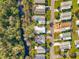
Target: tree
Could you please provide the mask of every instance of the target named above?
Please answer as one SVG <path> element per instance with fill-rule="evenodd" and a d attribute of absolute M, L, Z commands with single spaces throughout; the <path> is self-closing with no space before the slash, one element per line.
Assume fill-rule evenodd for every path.
<path fill-rule="evenodd" d="M 22 40 L 20 40 L 20 34 L 19 30 L 20 24 L 18 13 L 18 5 L 16 3 L 18 2 L 15 0 L 0 0 L 0 7 L 1 5 L 0 10 L 0 48 L 1 46 L 0 51 L 0 59 L 20 59 L 21 56 L 22 58 L 23 59 L 24 51 L 24 46 Z M 16 47 L 17 49 L 18 50 L 15 49 Z M 13 51 L 17 50 L 16 51 L 16 52 Z"/>

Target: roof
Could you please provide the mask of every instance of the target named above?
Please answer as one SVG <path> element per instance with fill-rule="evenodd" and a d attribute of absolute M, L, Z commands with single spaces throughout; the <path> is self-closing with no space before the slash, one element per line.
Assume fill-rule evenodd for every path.
<path fill-rule="evenodd" d="M 77 48 L 79 48 L 79 40 L 75 40 L 76 49 Z"/>
<path fill-rule="evenodd" d="M 65 2 L 61 2 L 61 10 L 66 9 L 70 9 L 72 5 L 72 1 L 63 1 Z"/>
<path fill-rule="evenodd" d="M 38 54 L 39 53 L 45 53 L 46 52 L 45 48 L 44 48 L 41 46 L 35 46 L 35 48 Z"/>
<path fill-rule="evenodd" d="M 62 44 L 58 42 L 57 42 L 53 44 L 55 45 L 53 46 L 60 46 Z"/>
<path fill-rule="evenodd" d="M 72 25 L 71 22 L 62 22 L 61 24 L 61 28 L 71 26 Z"/>
<path fill-rule="evenodd" d="M 36 54 L 34 59 L 45 59 L 45 55 L 43 54 Z"/>
<path fill-rule="evenodd" d="M 73 28 L 69 27 L 63 27 L 65 28 L 61 28 L 62 33 L 64 31 L 71 30 Z"/>
<path fill-rule="evenodd" d="M 76 25 L 79 25 L 79 20 L 77 20 L 76 23 Z"/>
<path fill-rule="evenodd" d="M 62 42 L 60 47 L 63 52 L 64 50 L 65 49 L 70 49 L 71 47 L 71 45 L 69 41 L 65 42 Z"/>
<path fill-rule="evenodd" d="M 45 36 L 44 35 L 40 35 L 36 37 L 35 36 L 35 41 L 39 44 L 45 43 Z"/>
<path fill-rule="evenodd" d="M 71 40 L 72 38 L 70 37 L 72 36 L 63 38 L 63 40 Z"/>
<path fill-rule="evenodd" d="M 45 0 L 34 0 L 34 3 L 45 3 Z"/>
<path fill-rule="evenodd" d="M 33 8 L 35 9 L 34 12 L 36 14 L 45 14 L 45 5 L 37 5 Z"/>
<path fill-rule="evenodd" d="M 60 34 L 60 38 L 64 38 L 64 39 L 72 37 L 71 36 L 71 32 L 66 32 L 68 33 L 62 33 Z"/>
<path fill-rule="evenodd" d="M 34 29 L 37 34 L 44 33 L 45 33 L 45 27 L 43 26 L 40 27 L 36 26 L 35 25 Z"/>
<path fill-rule="evenodd" d="M 79 0 L 77 0 L 78 5 L 79 4 Z"/>
<path fill-rule="evenodd" d="M 33 16 L 32 19 L 36 21 L 38 21 L 38 23 L 45 24 L 45 16 Z"/>
<path fill-rule="evenodd" d="M 60 19 L 63 20 L 70 20 L 71 18 L 71 12 L 65 12 L 60 14 Z"/>

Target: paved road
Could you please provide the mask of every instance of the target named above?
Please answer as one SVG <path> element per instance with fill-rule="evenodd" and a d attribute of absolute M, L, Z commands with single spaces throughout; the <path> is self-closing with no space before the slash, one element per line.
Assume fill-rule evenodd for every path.
<path fill-rule="evenodd" d="M 54 1 L 56 0 L 51 0 L 51 24 L 53 25 L 54 19 Z M 54 50 L 53 45 L 50 49 L 50 59 L 56 59 L 56 55 L 54 54 Z M 53 36 L 54 30 L 54 29 L 52 25 L 51 27 L 51 34 L 52 32 L 51 42 L 55 43 L 54 42 L 53 40 L 54 38 L 54 34 Z"/>

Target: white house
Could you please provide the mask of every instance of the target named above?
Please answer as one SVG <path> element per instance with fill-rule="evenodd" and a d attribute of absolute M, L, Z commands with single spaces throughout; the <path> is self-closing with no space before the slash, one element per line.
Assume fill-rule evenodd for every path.
<path fill-rule="evenodd" d="M 57 42 L 56 43 L 55 42 L 53 46 L 61 46 L 61 43 Z"/>
<path fill-rule="evenodd" d="M 73 29 L 70 27 L 63 27 L 65 28 L 61 28 L 61 32 Z"/>
<path fill-rule="evenodd" d="M 60 47 L 61 51 L 64 51 L 66 49 L 71 49 L 71 45 L 69 41 L 65 42 L 62 42 Z"/>
<path fill-rule="evenodd" d="M 40 35 L 35 37 L 35 42 L 37 42 L 39 44 L 45 43 L 45 36 L 44 35 Z"/>
<path fill-rule="evenodd" d="M 45 31 L 45 27 L 43 26 L 40 27 L 36 26 L 34 27 L 35 33 L 39 34 L 42 33 L 47 33 Z"/>
<path fill-rule="evenodd" d="M 70 20 L 72 16 L 71 17 L 71 12 L 65 12 L 60 14 L 60 19 L 63 20 Z"/>
<path fill-rule="evenodd" d="M 36 54 L 34 58 L 35 59 L 46 59 L 44 54 Z"/>
<path fill-rule="evenodd" d="M 77 0 L 77 4 L 79 4 L 79 0 Z"/>
<path fill-rule="evenodd" d="M 75 44 L 76 48 L 79 48 L 79 40 L 75 40 Z"/>
<path fill-rule="evenodd" d="M 72 1 L 63 1 L 65 2 L 61 2 L 61 10 L 66 9 L 70 9 L 72 5 Z"/>
<path fill-rule="evenodd" d="M 64 40 L 71 40 L 71 32 L 67 32 L 69 33 L 62 33 L 60 34 L 60 38 Z"/>
<path fill-rule="evenodd" d="M 37 53 L 45 53 L 46 52 L 45 48 L 44 48 L 41 46 L 35 46 L 35 51 L 36 49 Z"/>
<path fill-rule="evenodd" d="M 45 5 L 35 5 L 34 8 L 34 14 L 45 14 Z"/>
<path fill-rule="evenodd" d="M 41 4 L 45 3 L 45 0 L 34 0 L 34 3 L 40 4 L 41 2 Z"/>
<path fill-rule="evenodd" d="M 77 20 L 76 23 L 76 25 L 79 25 L 79 20 Z"/>
<path fill-rule="evenodd" d="M 32 19 L 36 21 L 38 21 L 39 24 L 45 24 L 45 16 L 33 16 Z"/>

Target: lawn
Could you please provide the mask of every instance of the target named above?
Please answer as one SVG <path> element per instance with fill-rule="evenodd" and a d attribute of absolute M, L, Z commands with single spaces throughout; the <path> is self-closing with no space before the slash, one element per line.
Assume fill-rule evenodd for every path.
<path fill-rule="evenodd" d="M 51 6 L 51 0 L 48 0 L 48 6 Z"/>
<path fill-rule="evenodd" d="M 74 41 L 78 39 L 78 36 L 76 32 L 77 28 L 76 23 L 77 18 L 75 17 L 76 16 L 72 17 L 72 30 L 73 28 L 72 35 L 72 49 L 70 50 L 72 54 L 73 53 L 76 52 L 75 47 Z M 73 6 L 72 11 L 72 12 L 76 11 L 79 7 L 78 8 L 77 0 L 72 0 L 72 2 L 75 2 L 71 5 Z"/>

